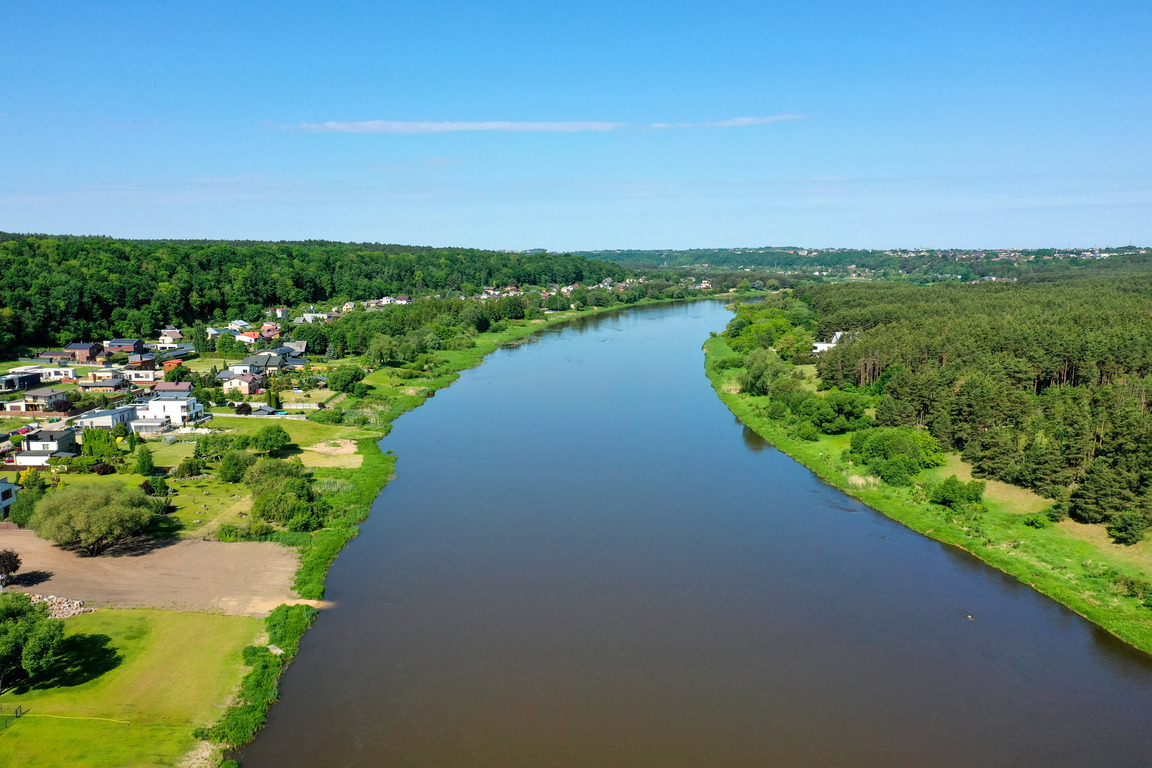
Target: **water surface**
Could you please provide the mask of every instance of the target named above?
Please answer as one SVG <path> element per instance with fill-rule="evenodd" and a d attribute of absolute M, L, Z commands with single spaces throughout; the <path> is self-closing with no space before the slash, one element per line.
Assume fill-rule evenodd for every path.
<path fill-rule="evenodd" d="M 1055 603 L 963 553 L 923 538 L 838 492 L 740 425 L 714 395 L 703 372 L 701 342 L 731 316 L 719 303 L 699 302 L 592 317 L 542 334 L 537 342 L 497 352 L 423 407 L 399 419 L 381 446 L 398 454 L 397 477 L 381 494 L 362 532 L 331 568 L 327 597 L 336 602 L 306 635 L 264 732 L 240 756 L 248 766 L 564 767 L 839 766 L 1147 766 L 1152 759 L 1152 663 Z"/>

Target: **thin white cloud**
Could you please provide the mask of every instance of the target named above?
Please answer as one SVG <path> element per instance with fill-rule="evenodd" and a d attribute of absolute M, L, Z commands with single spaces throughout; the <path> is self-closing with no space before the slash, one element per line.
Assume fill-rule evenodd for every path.
<path fill-rule="evenodd" d="M 783 115 L 739 117 L 721 121 L 689 123 L 653 123 L 649 127 L 655 129 L 712 128 L 726 128 L 762 125 L 776 122 L 805 119 L 807 115 L 789 114 L 781 114 Z"/>
<path fill-rule="evenodd" d="M 457 132 L 527 132 L 570 133 L 590 131 L 604 132 L 626 127 L 626 123 L 591 121 L 516 122 L 512 121 L 396 121 L 375 120 L 371 121 L 345 122 L 303 123 L 300 127 L 307 132 L 330 133 L 431 134 Z"/>
<path fill-rule="evenodd" d="M 608 132 L 623 128 L 641 127 L 636 124 L 604 121 L 406 121 L 372 120 L 349 122 L 302 123 L 297 127 L 305 132 L 326 133 L 433 134 L 459 132 L 532 132 L 553 133 Z M 762 125 L 782 121 L 804 119 L 806 115 L 783 114 L 773 116 L 739 117 L 721 121 L 688 123 L 655 123 L 645 126 L 650 129 L 714 128 L 729 128 Z"/>

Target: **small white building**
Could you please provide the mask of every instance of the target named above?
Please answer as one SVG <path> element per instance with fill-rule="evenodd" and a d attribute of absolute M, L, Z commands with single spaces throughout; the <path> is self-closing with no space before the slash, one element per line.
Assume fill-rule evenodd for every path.
<path fill-rule="evenodd" d="M 77 444 L 74 430 L 69 429 L 42 429 L 36 432 L 28 434 L 25 439 L 25 449 L 15 455 L 15 465 L 22 467 L 46 467 L 50 458 L 59 457 L 73 457 L 77 455 Z"/>
<path fill-rule="evenodd" d="M 838 342 L 843 335 L 843 332 L 835 332 L 830 342 L 817 342 L 813 344 L 812 354 L 818 354 L 836 346 Z"/>

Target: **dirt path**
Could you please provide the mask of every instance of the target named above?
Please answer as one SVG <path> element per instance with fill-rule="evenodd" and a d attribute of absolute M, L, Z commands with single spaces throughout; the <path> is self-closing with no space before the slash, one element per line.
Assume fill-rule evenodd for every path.
<path fill-rule="evenodd" d="M 290 590 L 299 558 L 296 552 L 271 542 L 224 543 L 193 540 L 159 543 L 95 557 L 82 557 L 38 538 L 30 531 L 0 530 L 0 548 L 14 548 L 22 557 L 22 567 L 11 588 L 27 592 L 50 594 L 83 600 L 96 606 L 141 607 L 210 612 L 263 617 L 281 603 L 311 602 L 292 598 Z"/>

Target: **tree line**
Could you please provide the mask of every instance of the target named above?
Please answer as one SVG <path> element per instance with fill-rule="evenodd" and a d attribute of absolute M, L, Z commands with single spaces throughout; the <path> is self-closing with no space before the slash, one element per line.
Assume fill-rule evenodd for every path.
<path fill-rule="evenodd" d="M 388 295 L 440 292 L 473 295 L 484 285 L 598 283 L 607 278 L 622 280 L 630 273 L 618 264 L 567 254 L 498 252 L 461 248 L 435 248 L 330 242 L 274 243 L 121 240 L 101 238 L 0 235 L 0 357 L 8 357 L 19 348 L 113 337 L 151 337 L 168 322 L 184 327 L 198 320 L 222 322 L 239 317 L 254 321 L 271 305 L 293 306 L 340 297 L 360 300 Z"/>
<path fill-rule="evenodd" d="M 1138 541 L 1152 519 L 1152 418 L 1148 406 L 1152 369 L 1152 277 L 1135 275 L 1124 277 L 1098 277 L 1019 284 L 936 285 L 924 287 L 896 284 L 820 285 L 805 287 L 803 299 L 819 316 L 817 335 L 827 339 L 835 330 L 845 333 L 839 344 L 819 355 L 818 368 L 823 386 L 876 397 L 875 419 L 880 425 L 923 428 L 946 449 L 959 451 L 978 474 L 1035 490 L 1056 500 L 1052 515 L 1090 523 L 1107 523 L 1117 541 Z"/>

